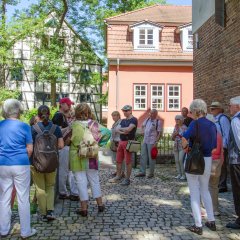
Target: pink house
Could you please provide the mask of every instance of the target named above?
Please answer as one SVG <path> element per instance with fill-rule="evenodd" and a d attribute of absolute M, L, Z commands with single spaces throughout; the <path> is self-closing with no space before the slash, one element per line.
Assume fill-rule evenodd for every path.
<path fill-rule="evenodd" d="M 133 115 L 139 119 L 139 126 L 146 117 L 148 108 L 154 108 L 159 110 L 159 116 L 163 120 L 165 132 L 172 129 L 175 123 L 174 118 L 176 114 L 179 114 L 183 106 L 188 106 L 193 98 L 193 56 L 192 52 L 193 46 L 192 23 L 192 10 L 191 6 L 179 6 L 161 5 L 158 4 L 126 13 L 105 19 L 106 27 L 106 40 L 107 56 L 109 64 L 108 123 L 109 128 L 112 124 L 111 114 L 115 109 L 121 112 L 121 108 L 127 104 L 133 105 Z"/>

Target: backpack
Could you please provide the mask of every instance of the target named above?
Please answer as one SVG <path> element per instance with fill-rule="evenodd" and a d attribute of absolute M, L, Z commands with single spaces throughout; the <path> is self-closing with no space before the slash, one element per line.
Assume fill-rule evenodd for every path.
<path fill-rule="evenodd" d="M 38 124 L 37 124 L 33 126 L 33 127 L 37 134 L 34 145 L 33 161 L 33 165 L 38 172 L 43 173 L 51 173 L 55 171 L 58 167 L 59 163 L 58 152 L 58 140 L 56 136 L 54 134 L 55 131 L 57 126 L 53 124 L 50 130 L 42 130 Z"/>
<path fill-rule="evenodd" d="M 80 141 L 78 153 L 79 157 L 84 158 L 96 158 L 98 155 L 98 149 L 99 151 L 98 142 L 94 139 L 93 135 L 90 130 L 87 126 L 81 124 L 81 125 L 84 129 L 84 132 L 82 140 Z"/>

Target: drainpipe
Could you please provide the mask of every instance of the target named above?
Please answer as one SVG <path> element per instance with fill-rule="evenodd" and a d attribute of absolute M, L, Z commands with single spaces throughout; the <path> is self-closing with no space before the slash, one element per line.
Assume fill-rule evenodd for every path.
<path fill-rule="evenodd" d="M 118 89 L 119 75 L 119 68 L 120 60 L 118 57 L 117 61 L 117 65 L 116 78 L 116 108 L 115 106 L 116 110 L 118 110 L 118 93 L 119 95 Z"/>

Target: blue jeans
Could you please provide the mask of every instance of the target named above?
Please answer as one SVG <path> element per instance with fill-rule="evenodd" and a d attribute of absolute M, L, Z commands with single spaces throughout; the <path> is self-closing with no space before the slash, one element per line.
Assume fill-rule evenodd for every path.
<path fill-rule="evenodd" d="M 140 168 L 141 173 L 146 174 L 147 161 L 148 163 L 149 161 L 150 174 L 154 174 L 155 164 L 156 164 L 156 160 L 154 160 L 151 158 L 151 154 L 152 146 L 153 148 L 154 144 L 149 144 L 143 143 L 141 149 Z"/>

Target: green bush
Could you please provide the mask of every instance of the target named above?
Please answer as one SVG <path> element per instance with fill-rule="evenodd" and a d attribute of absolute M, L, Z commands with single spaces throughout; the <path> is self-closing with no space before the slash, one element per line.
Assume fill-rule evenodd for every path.
<path fill-rule="evenodd" d="M 37 115 L 37 108 L 33 108 L 33 109 L 28 110 L 24 112 L 25 113 L 21 116 L 21 120 L 24 122 L 29 123 L 29 122 L 32 117 Z M 56 112 L 57 110 L 58 112 L 58 108 L 50 107 L 50 119 L 52 119 L 52 118 Z"/>

